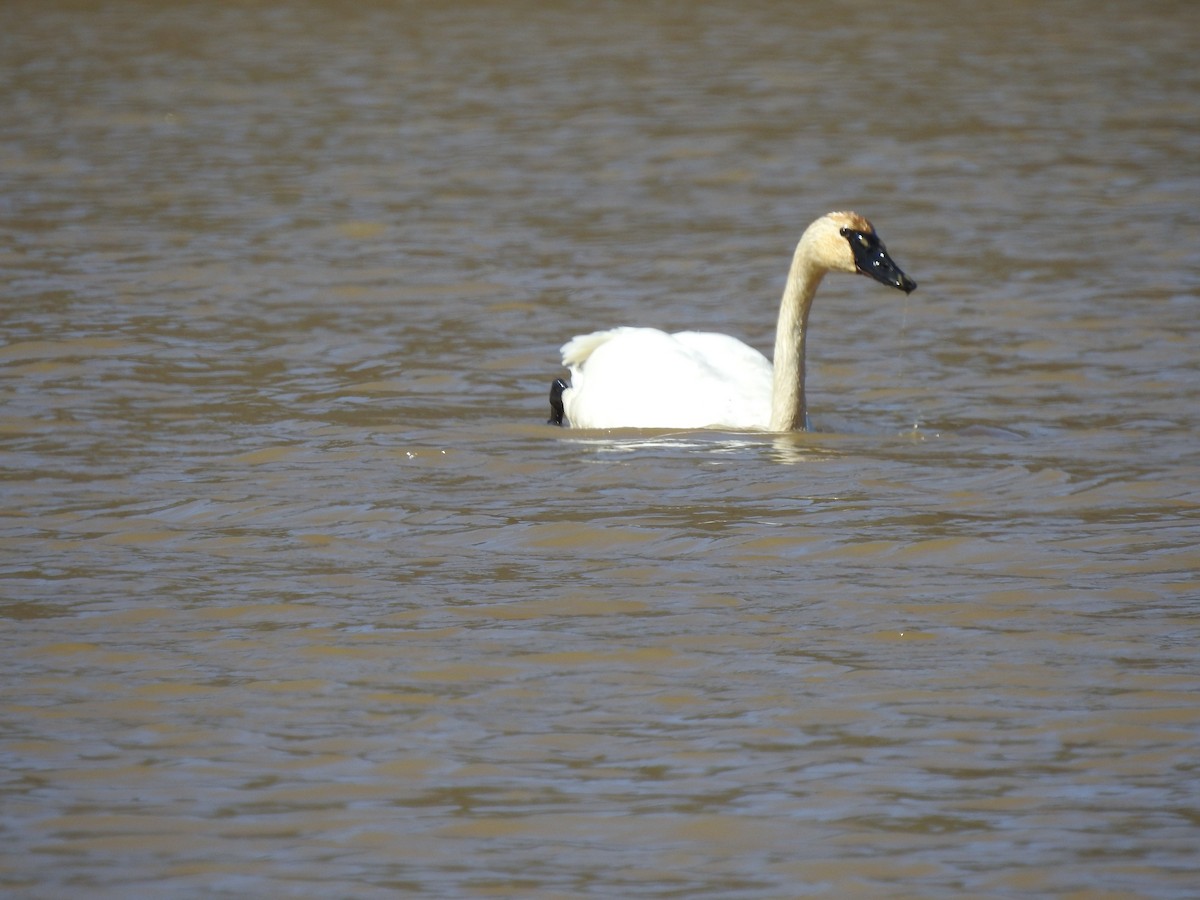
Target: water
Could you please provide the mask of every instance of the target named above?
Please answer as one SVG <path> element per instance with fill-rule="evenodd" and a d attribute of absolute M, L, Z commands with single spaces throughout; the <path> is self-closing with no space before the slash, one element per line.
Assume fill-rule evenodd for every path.
<path fill-rule="evenodd" d="M 1065 2 L 970 11 L 914 0 L 873 10 L 786 4 L 331 4 L 9 3 L 0 46 L 1 545 L 0 885 L 9 896 L 852 897 L 1194 896 L 1200 835 L 1198 605 L 1200 211 L 1200 88 L 1193 5 Z M 828 279 L 812 313 L 809 401 L 817 433 L 790 436 L 568 432 L 544 426 L 558 345 L 574 334 L 619 323 L 728 331 L 768 349 L 790 249 L 808 220 L 835 207 L 866 213 L 920 289 L 908 299 L 862 279 Z"/>

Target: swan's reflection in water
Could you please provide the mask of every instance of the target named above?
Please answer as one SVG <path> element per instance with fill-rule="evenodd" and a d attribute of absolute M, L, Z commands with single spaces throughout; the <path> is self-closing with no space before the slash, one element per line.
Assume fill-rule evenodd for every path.
<path fill-rule="evenodd" d="M 795 464 L 833 460 L 856 454 L 886 453 L 888 447 L 917 444 L 954 436 L 942 430 L 914 423 L 911 427 L 884 436 L 820 431 L 779 433 L 729 433 L 705 431 L 576 430 L 561 438 L 562 442 L 592 449 L 599 455 L 634 454 L 657 454 L 661 452 L 694 451 L 714 456 L 763 455 L 780 463 Z M 996 428 L 983 431 L 974 426 L 963 431 L 963 435 L 1002 437 L 1009 440 L 1021 439 L 1021 435 L 1008 429 Z"/>
<path fill-rule="evenodd" d="M 575 444 L 594 450 L 598 455 L 658 454 L 664 452 L 692 451 L 707 454 L 711 457 L 729 457 L 741 455 L 761 455 L 764 450 L 780 462 L 791 463 L 810 462 L 835 458 L 843 452 L 824 443 L 813 442 L 811 433 L 795 433 L 778 435 L 760 434 L 724 434 L 708 432 L 659 432 L 614 431 L 610 432 L 595 432 L 585 437 L 573 436 L 563 439 L 564 443 Z"/>

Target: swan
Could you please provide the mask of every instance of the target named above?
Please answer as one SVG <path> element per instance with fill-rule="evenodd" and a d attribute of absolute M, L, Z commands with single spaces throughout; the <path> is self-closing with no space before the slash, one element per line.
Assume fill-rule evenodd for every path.
<path fill-rule="evenodd" d="M 829 212 L 810 224 L 797 243 L 779 310 L 773 365 L 763 354 L 734 337 L 725 334 L 688 331 L 671 334 L 652 328 L 621 327 L 574 337 L 561 347 L 562 365 L 570 370 L 570 383 L 559 377 L 550 390 L 551 424 L 590 429 L 627 428 L 712 429 L 782 432 L 809 429 L 805 390 L 805 339 L 808 316 L 815 294 L 826 272 L 860 273 L 909 294 L 918 286 L 891 259 L 870 221 L 854 212 Z"/>

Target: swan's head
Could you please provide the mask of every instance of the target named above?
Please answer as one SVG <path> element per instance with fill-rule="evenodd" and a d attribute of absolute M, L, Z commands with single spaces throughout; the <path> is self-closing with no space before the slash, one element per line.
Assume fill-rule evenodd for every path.
<path fill-rule="evenodd" d="M 808 244 L 812 253 L 830 270 L 867 275 L 882 284 L 900 289 L 910 294 L 917 286 L 891 259 L 871 223 L 865 218 L 855 212 L 831 212 L 816 220 L 806 231 L 800 244 Z"/>

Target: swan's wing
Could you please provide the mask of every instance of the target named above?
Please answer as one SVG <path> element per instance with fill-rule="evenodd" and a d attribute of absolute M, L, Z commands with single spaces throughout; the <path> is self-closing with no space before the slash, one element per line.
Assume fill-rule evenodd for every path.
<path fill-rule="evenodd" d="M 688 331 L 676 333 L 670 336 L 697 353 L 710 365 L 719 370 L 724 378 L 735 381 L 759 379 L 764 371 L 770 376 L 771 364 L 761 352 L 732 336 L 720 333 Z"/>
<path fill-rule="evenodd" d="M 758 352 L 730 336 L 688 331 L 673 335 L 649 328 L 621 328 L 577 337 L 562 347 L 564 364 L 572 370 L 572 386 L 562 395 L 568 418 L 574 427 L 702 428 L 715 427 L 762 429 L 770 424 L 771 364 Z"/>

